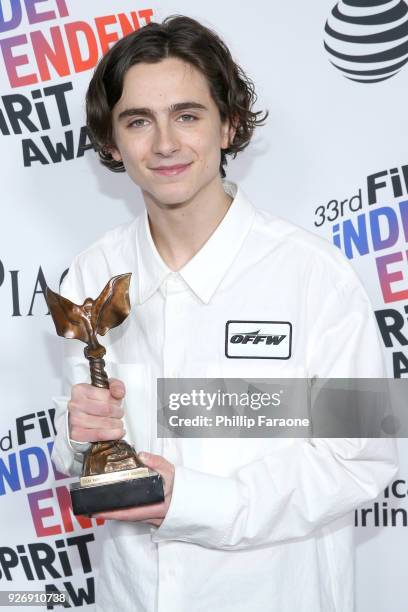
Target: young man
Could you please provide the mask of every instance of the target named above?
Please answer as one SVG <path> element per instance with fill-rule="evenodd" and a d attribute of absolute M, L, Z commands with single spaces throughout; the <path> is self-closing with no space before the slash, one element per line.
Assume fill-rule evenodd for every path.
<path fill-rule="evenodd" d="M 64 286 L 64 295 L 78 303 L 98 294 L 112 275 L 133 271 L 131 290 L 132 312 L 124 324 L 107 335 L 108 371 L 113 377 L 109 391 L 90 387 L 81 347 L 68 345 L 72 394 L 58 400 L 58 431 L 52 456 L 60 470 L 79 475 L 84 451 L 91 441 L 117 439 L 125 436 L 138 449 L 145 449 L 143 460 L 165 478 L 165 503 L 105 513 L 110 529 L 104 544 L 96 596 L 97 609 L 152 612 L 267 612 L 351 612 L 353 605 L 352 509 L 376 497 L 396 472 L 395 448 L 391 440 L 329 438 L 325 439 L 188 439 L 156 438 L 156 378 L 161 377 L 383 377 L 381 353 L 374 319 L 367 297 L 352 269 L 337 249 L 307 232 L 253 207 L 239 187 L 223 180 L 227 154 L 235 155 L 248 144 L 254 129 L 265 118 L 251 109 L 256 98 L 252 85 L 217 35 L 189 18 L 177 17 L 147 26 L 118 42 L 98 65 L 87 94 L 88 123 L 98 145 L 101 160 L 111 171 L 126 171 L 142 192 L 147 211 L 133 222 L 109 232 L 74 260 Z M 285 322 L 285 346 L 254 344 L 250 354 L 231 345 L 228 323 L 238 321 L 248 328 L 273 330 L 278 322 Z"/>

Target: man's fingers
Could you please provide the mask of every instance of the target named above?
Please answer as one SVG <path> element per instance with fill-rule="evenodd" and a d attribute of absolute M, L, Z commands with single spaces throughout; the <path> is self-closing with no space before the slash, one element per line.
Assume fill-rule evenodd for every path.
<path fill-rule="evenodd" d="M 102 417 L 123 418 L 124 414 L 123 408 L 119 405 L 115 403 L 99 402 L 87 402 L 84 406 L 84 402 L 74 401 L 76 400 L 70 400 L 68 404 L 69 410 L 71 415 L 76 414 L 88 414 Z"/>
<path fill-rule="evenodd" d="M 87 383 L 80 383 L 73 386 L 71 394 L 73 400 L 79 401 L 84 399 L 96 401 L 103 401 L 108 402 L 111 396 L 109 389 L 98 388 L 91 385 Z"/>
<path fill-rule="evenodd" d="M 154 504 L 138 507 L 122 509 L 99 513 L 93 513 L 93 517 L 114 520 L 143 521 L 156 518 L 161 519 L 163 518 L 163 513 L 164 507 L 163 502 L 159 504 Z"/>
<path fill-rule="evenodd" d="M 113 430 L 123 428 L 123 424 L 121 419 L 106 417 L 95 416 L 81 412 L 71 413 L 69 418 L 71 427 L 80 427 L 88 429 L 104 429 Z"/>
<path fill-rule="evenodd" d="M 71 398 L 68 403 L 69 424 L 70 438 L 79 442 L 94 442 L 121 439 L 125 434 L 122 419 L 124 415 L 124 411 L 121 405 L 125 392 L 125 387 L 122 381 L 115 379 L 110 379 L 111 388 L 105 389 L 98 388 L 86 383 L 77 384 L 72 387 Z"/>
<path fill-rule="evenodd" d="M 122 399 L 124 398 L 126 390 L 123 382 L 117 379 L 109 379 L 111 385 L 109 389 L 99 388 L 93 386 L 87 383 L 80 383 L 72 387 L 72 400 L 79 401 L 85 399 L 89 401 L 104 402 L 112 401 L 120 405 Z"/>

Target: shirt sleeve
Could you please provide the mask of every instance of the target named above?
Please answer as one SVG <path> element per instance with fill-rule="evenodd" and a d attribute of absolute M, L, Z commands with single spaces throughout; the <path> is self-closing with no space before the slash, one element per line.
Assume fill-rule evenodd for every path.
<path fill-rule="evenodd" d="M 55 409 L 55 427 L 57 431 L 54 441 L 52 459 L 58 470 L 69 475 L 76 476 L 81 474 L 84 452 L 90 447 L 90 443 L 84 443 L 71 440 L 69 436 L 68 411 L 68 402 L 70 398 L 70 390 L 73 385 L 80 382 L 87 382 L 89 378 L 89 368 L 83 353 L 83 342 L 62 339 L 64 352 L 63 367 L 63 394 L 52 398 Z M 76 303 L 82 303 L 83 299 L 81 292 L 82 282 L 79 270 L 74 260 L 61 287 L 61 295 Z"/>
<path fill-rule="evenodd" d="M 152 535 L 153 541 L 180 540 L 216 549 L 242 549 L 271 544 L 289 539 L 302 537 L 377 497 L 398 470 L 396 441 L 388 438 L 317 438 L 299 440 L 277 453 L 271 453 L 238 469 L 233 477 L 221 477 L 203 473 L 176 465 L 173 492 L 169 510 L 162 524 Z M 310 334 L 307 358 L 308 376 L 325 378 L 348 377 L 379 378 L 385 375 L 377 327 L 370 303 L 357 277 L 349 273 L 346 279 L 336 285 L 325 297 L 323 307 Z"/>

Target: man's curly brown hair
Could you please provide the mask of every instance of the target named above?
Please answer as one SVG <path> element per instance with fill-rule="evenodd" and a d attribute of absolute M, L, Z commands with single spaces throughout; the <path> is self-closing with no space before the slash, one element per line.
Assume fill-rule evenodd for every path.
<path fill-rule="evenodd" d="M 224 167 L 227 163 L 227 154 L 235 158 L 238 152 L 246 148 L 250 141 L 256 126 L 263 125 L 269 113 L 251 110 L 257 98 L 253 83 L 240 66 L 235 63 L 228 48 L 215 32 L 189 17 L 178 15 L 168 16 L 161 24 L 152 22 L 118 41 L 103 57 L 96 68 L 88 88 L 86 96 L 87 125 L 97 149 L 101 163 L 114 172 L 125 172 L 124 163 L 113 159 L 109 146 L 114 144 L 112 118 L 112 109 L 121 97 L 125 74 L 131 66 L 140 63 L 156 63 L 168 57 L 178 58 L 192 65 L 206 77 L 213 98 L 218 108 L 222 122 L 227 120 L 237 129 L 230 147 L 221 150 L 220 173 L 223 179 L 226 175 Z"/>

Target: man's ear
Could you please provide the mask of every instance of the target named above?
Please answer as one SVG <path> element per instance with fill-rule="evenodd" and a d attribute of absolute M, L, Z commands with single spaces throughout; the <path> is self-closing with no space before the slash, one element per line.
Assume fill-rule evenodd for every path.
<path fill-rule="evenodd" d="M 118 162 L 122 162 L 122 158 L 118 148 L 113 144 L 109 144 L 104 146 L 104 151 L 111 154 L 114 160 Z"/>
<path fill-rule="evenodd" d="M 222 125 L 222 142 L 221 149 L 225 149 L 229 148 L 233 141 L 236 133 L 237 127 L 238 117 L 234 115 L 234 119 L 235 120 L 231 121 L 227 119 Z"/>

